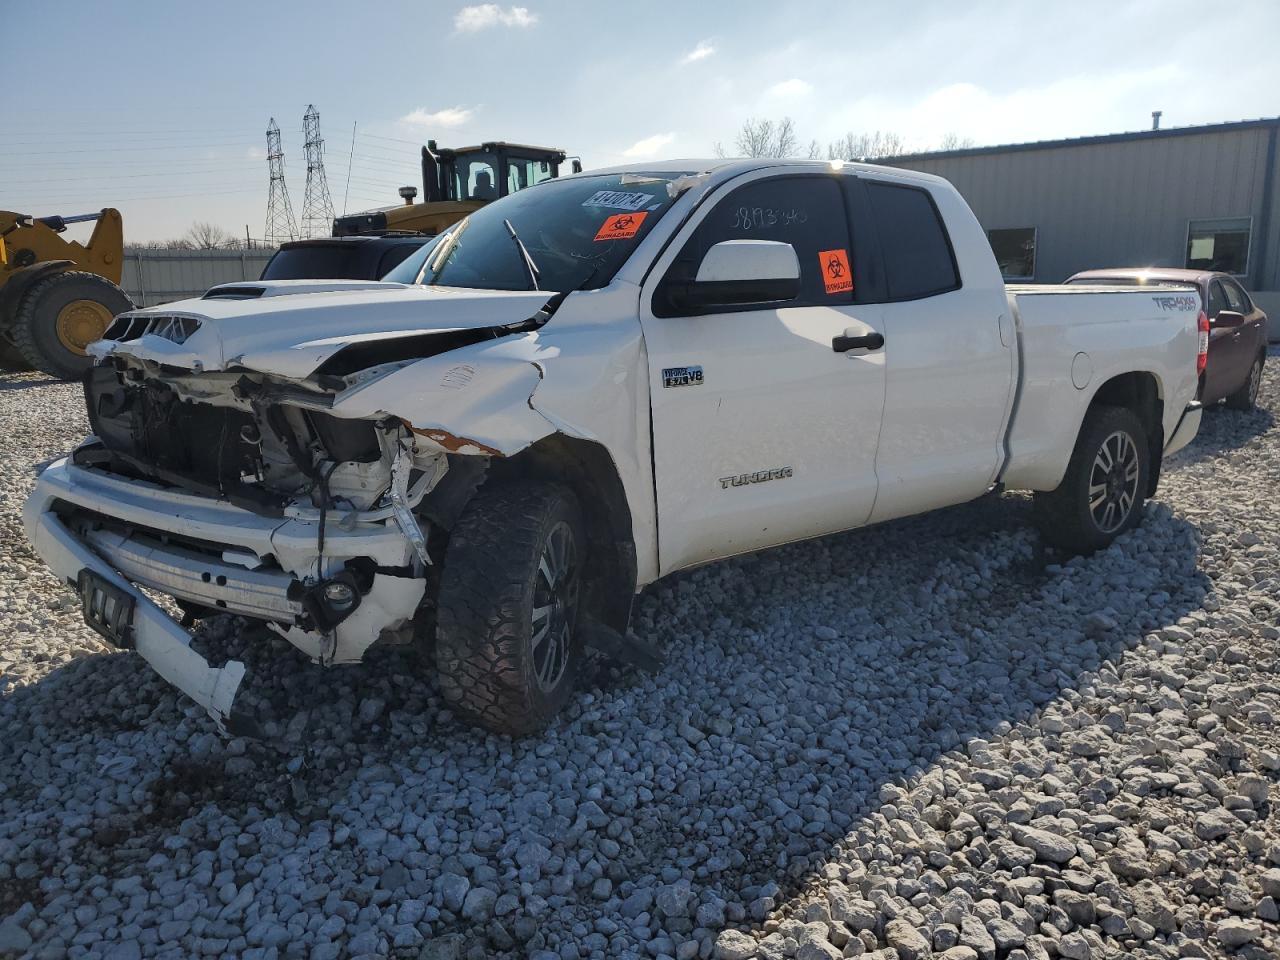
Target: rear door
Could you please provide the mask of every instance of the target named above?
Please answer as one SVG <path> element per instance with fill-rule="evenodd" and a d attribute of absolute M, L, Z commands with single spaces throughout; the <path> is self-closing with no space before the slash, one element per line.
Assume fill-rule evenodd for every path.
<path fill-rule="evenodd" d="M 876 494 L 875 455 L 884 395 L 884 359 L 882 350 L 833 351 L 834 337 L 880 332 L 880 307 L 857 302 L 861 238 L 849 229 L 843 173 L 783 174 L 776 170 L 758 171 L 725 185 L 700 205 L 651 270 L 641 297 L 641 319 L 648 356 L 661 571 L 856 526 L 868 520 Z M 801 267 L 801 295 L 783 306 L 726 308 L 698 315 L 681 315 L 664 295 L 664 285 L 695 275 L 704 254 L 717 242 L 742 239 L 774 240 L 792 244 Z"/>
<path fill-rule="evenodd" d="M 1004 433 L 1015 387 L 1015 336 L 1004 285 L 977 221 L 951 193 L 935 195 L 920 186 L 876 180 L 864 177 L 869 213 L 879 245 L 883 267 L 884 301 L 881 306 L 885 340 L 886 385 L 885 408 L 876 461 L 879 490 L 871 521 L 876 522 L 969 500 L 982 494 L 994 481 L 1002 462 Z M 963 276 L 946 223 L 958 231 L 955 242 L 966 246 L 966 272 Z M 948 222 L 940 211 L 938 201 L 948 202 Z"/>

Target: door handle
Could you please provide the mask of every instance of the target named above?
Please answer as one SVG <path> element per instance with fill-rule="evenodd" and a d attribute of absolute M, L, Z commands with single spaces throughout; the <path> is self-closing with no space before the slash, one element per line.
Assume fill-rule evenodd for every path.
<path fill-rule="evenodd" d="M 832 351 L 842 353 L 855 348 L 866 348 L 871 350 L 880 349 L 885 344 L 885 337 L 876 331 L 865 335 L 852 337 L 844 335 L 835 336 L 832 340 Z"/>

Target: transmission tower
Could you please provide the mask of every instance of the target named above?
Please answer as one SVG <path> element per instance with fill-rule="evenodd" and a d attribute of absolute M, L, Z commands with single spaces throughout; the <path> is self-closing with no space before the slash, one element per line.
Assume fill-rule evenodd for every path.
<path fill-rule="evenodd" d="M 302 223 L 302 233 L 304 237 L 324 237 L 331 233 L 335 214 L 325 174 L 323 158 L 323 143 L 319 130 L 319 115 L 314 105 L 309 105 L 304 117 L 305 148 L 307 172 Z"/>
<path fill-rule="evenodd" d="M 284 177 L 284 160 L 279 127 L 272 117 L 266 133 L 268 162 L 270 174 L 269 191 L 264 239 L 270 244 L 276 244 L 297 238 L 297 228 Z"/>

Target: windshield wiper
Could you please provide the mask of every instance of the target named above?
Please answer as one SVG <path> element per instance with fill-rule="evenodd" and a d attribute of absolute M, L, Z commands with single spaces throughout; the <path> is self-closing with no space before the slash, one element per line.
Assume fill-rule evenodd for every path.
<path fill-rule="evenodd" d="M 526 247 L 520 239 L 515 228 L 509 219 L 504 219 L 504 223 L 521 256 L 522 261 L 528 273 L 532 290 L 539 290 L 538 276 L 540 272 Z"/>
<path fill-rule="evenodd" d="M 593 268 L 579 284 L 572 288 L 555 294 L 532 316 L 524 320 L 494 328 L 507 333 L 517 333 L 538 330 L 547 323 L 570 294 L 583 290 L 598 273 L 607 257 L 607 253 L 596 256 Z"/>

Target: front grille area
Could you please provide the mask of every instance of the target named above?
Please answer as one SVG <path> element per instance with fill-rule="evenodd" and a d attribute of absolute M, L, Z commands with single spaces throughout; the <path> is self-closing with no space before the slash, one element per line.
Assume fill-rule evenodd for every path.
<path fill-rule="evenodd" d="M 201 321 L 193 317 L 161 315 L 145 315 L 123 314 L 115 319 L 103 335 L 104 340 L 123 342 L 136 340 L 145 335 L 156 336 L 177 344 L 182 344 L 200 328 Z"/>
<path fill-rule="evenodd" d="M 234 502 L 244 497 L 261 506 L 275 503 L 278 496 L 243 482 L 245 477 L 258 477 L 261 466 L 258 428 L 252 416 L 244 411 L 181 400 L 168 386 L 154 380 L 127 384 L 111 365 L 94 366 L 84 382 L 86 402 L 91 429 L 117 463 L 127 465 L 142 476 L 152 476 L 208 494 L 226 496 Z M 79 458 L 92 456 L 92 451 L 78 451 Z"/>

